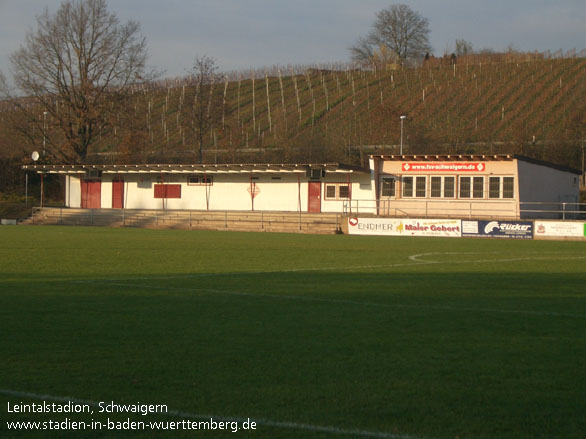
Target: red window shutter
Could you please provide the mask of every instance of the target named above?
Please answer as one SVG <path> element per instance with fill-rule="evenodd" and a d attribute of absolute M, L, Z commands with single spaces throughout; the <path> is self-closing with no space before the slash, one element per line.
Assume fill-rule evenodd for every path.
<path fill-rule="evenodd" d="M 154 198 L 166 198 L 165 193 L 165 185 L 161 184 L 155 184 L 154 187 Z"/>
<path fill-rule="evenodd" d="M 166 185 L 166 198 L 175 198 L 180 199 L 181 197 L 181 185 L 179 184 L 170 184 Z"/>
<path fill-rule="evenodd" d="M 154 184 L 154 198 L 164 198 L 168 199 L 173 198 L 181 198 L 181 184 Z"/>

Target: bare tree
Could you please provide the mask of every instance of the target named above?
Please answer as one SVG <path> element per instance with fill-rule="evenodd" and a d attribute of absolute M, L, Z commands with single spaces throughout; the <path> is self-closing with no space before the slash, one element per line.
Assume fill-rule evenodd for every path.
<path fill-rule="evenodd" d="M 89 148 L 101 134 L 107 132 L 110 121 L 128 96 L 129 87 L 137 81 L 144 79 L 147 54 L 145 40 L 140 34 L 140 25 L 132 20 L 122 25 L 116 15 L 108 11 L 105 0 L 65 0 L 55 14 L 50 14 L 47 8 L 37 19 L 37 29 L 28 33 L 25 42 L 10 58 L 14 80 L 20 99 L 4 88 L 27 121 L 20 129 L 33 141 L 42 135 L 48 158 L 72 161 L 85 161 Z"/>
<path fill-rule="evenodd" d="M 205 140 L 209 132 L 213 129 L 215 125 L 221 123 L 221 116 L 222 96 L 214 92 L 215 87 L 222 79 L 221 75 L 217 73 L 218 68 L 214 59 L 207 56 L 197 56 L 190 73 L 190 88 L 191 94 L 187 102 L 190 113 L 187 117 L 189 118 L 188 127 L 194 135 L 199 163 L 203 163 L 203 152 Z"/>
<path fill-rule="evenodd" d="M 464 39 L 456 39 L 455 46 L 455 53 L 457 56 L 461 56 L 470 55 L 473 53 L 473 47 L 472 43 L 469 42 Z"/>
<path fill-rule="evenodd" d="M 359 38 L 356 44 L 350 48 L 353 61 L 366 65 L 372 65 L 377 51 L 384 47 L 392 52 L 396 63 L 402 64 L 409 59 L 419 58 L 432 50 L 429 41 L 429 25 L 428 20 L 404 4 L 396 4 L 380 11 L 376 15 L 376 19 L 369 34 L 365 37 Z"/>

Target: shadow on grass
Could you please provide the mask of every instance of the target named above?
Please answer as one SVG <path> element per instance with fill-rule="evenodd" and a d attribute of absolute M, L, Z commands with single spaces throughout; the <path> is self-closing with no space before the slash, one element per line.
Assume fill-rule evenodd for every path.
<path fill-rule="evenodd" d="M 266 422 L 251 437 L 353 437 L 348 435 L 299 429 L 294 425 L 333 426 L 340 429 L 403 434 L 428 438 L 459 437 L 494 438 L 579 437 L 585 427 L 582 383 L 586 381 L 586 343 L 583 336 L 585 313 L 584 275 L 529 273 L 366 273 L 276 272 L 255 274 L 172 276 L 168 278 L 122 275 L 117 278 L 89 280 L 83 277 L 8 279 L 1 280 L 0 313 L 3 329 L 0 350 L 7 353 L 0 374 L 0 388 L 99 401 L 167 403 L 171 409 L 197 414 L 246 417 L 292 423 L 289 427 L 275 427 Z M 157 433 L 135 432 L 129 437 L 161 437 Z M 223 437 L 223 433 L 204 432 L 197 437 Z"/>

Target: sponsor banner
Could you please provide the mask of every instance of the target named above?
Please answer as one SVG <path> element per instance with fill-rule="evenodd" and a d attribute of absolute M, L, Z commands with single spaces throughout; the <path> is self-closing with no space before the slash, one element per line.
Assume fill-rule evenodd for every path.
<path fill-rule="evenodd" d="M 485 163 L 475 162 L 408 162 L 402 164 L 402 171 L 407 172 L 480 172 L 485 171 L 486 167 Z"/>
<path fill-rule="evenodd" d="M 533 239 L 533 223 L 529 221 L 476 221 L 462 220 L 462 236 L 467 237 L 480 237 L 499 238 L 522 239 Z"/>
<path fill-rule="evenodd" d="M 535 236 L 542 236 L 575 237 L 582 237 L 586 236 L 586 223 L 572 222 L 537 221 L 535 221 Z"/>
<path fill-rule="evenodd" d="M 358 218 L 354 217 L 348 219 L 348 228 L 349 234 L 370 235 L 412 236 L 428 236 L 457 237 L 461 237 L 461 224 L 460 220 L 439 219 L 435 220 L 431 219 L 404 219 L 382 218 Z"/>

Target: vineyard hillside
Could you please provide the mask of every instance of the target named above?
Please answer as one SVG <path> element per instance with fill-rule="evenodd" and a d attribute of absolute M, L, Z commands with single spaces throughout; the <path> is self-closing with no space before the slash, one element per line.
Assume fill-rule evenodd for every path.
<path fill-rule="evenodd" d="M 550 59 L 520 56 L 515 58 L 494 60 L 460 59 L 454 64 L 433 60 L 417 68 L 397 68 L 384 71 L 370 71 L 347 69 L 280 69 L 235 73 L 216 81 L 209 91 L 214 103 L 212 128 L 205 133 L 204 162 L 233 162 L 252 161 L 271 162 L 335 160 L 359 163 L 370 153 L 398 153 L 400 140 L 400 115 L 408 116 L 404 122 L 403 151 L 409 154 L 435 153 L 450 154 L 488 153 L 518 153 L 580 168 L 586 132 L 586 58 Z M 108 121 L 108 132 L 93 145 L 88 160 L 112 162 L 177 161 L 194 162 L 197 158 L 192 115 L 194 92 L 187 77 L 136 86 L 132 92 L 129 107 Z M 4 155 L 26 155 L 39 148 L 40 136 L 34 137 L 36 145 L 10 130 L 10 105 L 4 102 L 1 115 L 0 151 Z M 55 135 L 56 131 L 49 119 L 46 123 L 47 133 Z"/>

